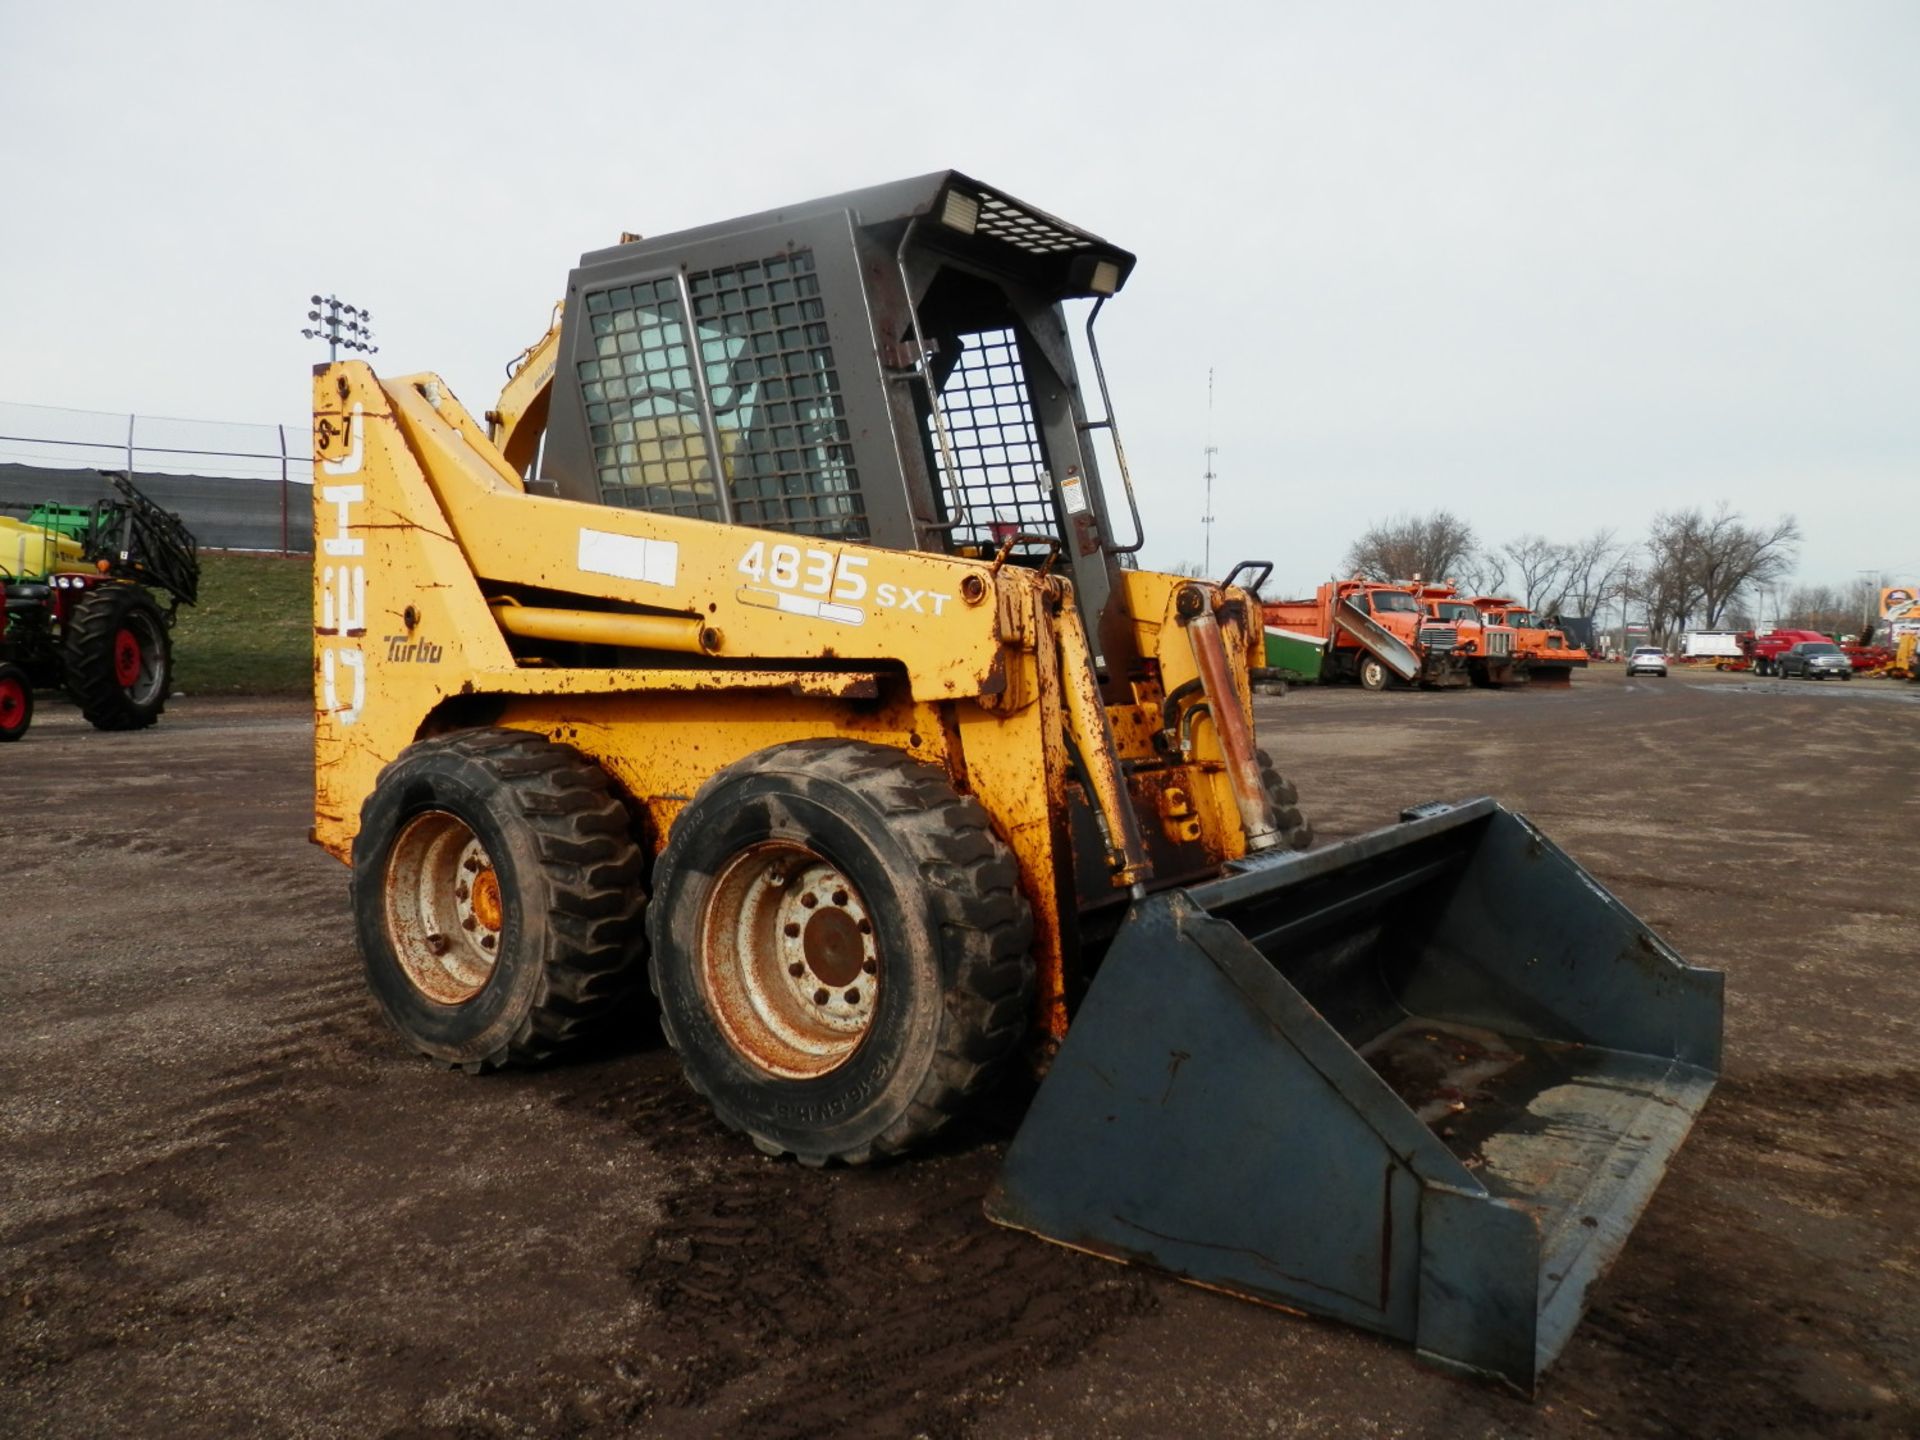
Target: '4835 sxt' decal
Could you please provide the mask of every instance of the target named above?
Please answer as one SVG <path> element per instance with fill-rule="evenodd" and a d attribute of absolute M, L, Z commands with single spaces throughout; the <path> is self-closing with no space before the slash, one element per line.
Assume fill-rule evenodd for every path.
<path fill-rule="evenodd" d="M 865 571 L 870 557 L 796 545 L 754 541 L 734 567 L 752 583 L 741 587 L 736 595 L 743 603 L 848 625 L 864 624 L 867 614 L 860 602 L 869 602 L 878 607 L 939 616 L 953 596 L 892 582 L 870 583 Z"/>

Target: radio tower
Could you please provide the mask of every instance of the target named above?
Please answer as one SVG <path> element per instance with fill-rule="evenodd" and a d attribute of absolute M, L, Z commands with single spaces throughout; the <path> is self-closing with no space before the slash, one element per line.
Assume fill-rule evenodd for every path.
<path fill-rule="evenodd" d="M 1204 453 L 1205 508 L 1201 520 L 1204 528 L 1203 563 L 1203 577 L 1212 577 L 1211 556 L 1211 528 L 1214 522 L 1212 491 L 1215 478 L 1214 459 L 1219 449 L 1212 442 L 1213 396 L 1214 371 L 1210 366 L 1208 386 L 1208 411 Z"/>

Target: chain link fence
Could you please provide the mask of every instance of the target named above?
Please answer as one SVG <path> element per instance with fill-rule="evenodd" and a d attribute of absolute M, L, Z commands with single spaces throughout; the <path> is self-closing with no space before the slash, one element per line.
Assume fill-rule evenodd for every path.
<path fill-rule="evenodd" d="M 110 488 L 101 471 L 125 472 L 156 503 L 180 516 L 203 547 L 305 555 L 312 549 L 312 456 L 307 425 L 270 425 L 179 419 L 0 402 L 0 513 L 22 518 L 39 503 L 90 504 L 109 496 Z"/>

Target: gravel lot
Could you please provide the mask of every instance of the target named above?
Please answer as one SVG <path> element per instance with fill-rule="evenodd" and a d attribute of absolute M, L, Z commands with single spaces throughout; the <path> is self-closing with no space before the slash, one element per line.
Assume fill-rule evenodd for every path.
<path fill-rule="evenodd" d="M 987 1115 L 928 1158 L 869 1171 L 811 1172 L 763 1159 L 708 1118 L 643 1020 L 622 1047 L 548 1071 L 467 1078 L 417 1062 L 383 1026 L 360 982 L 341 867 L 308 844 L 308 721 L 298 703 L 182 699 L 146 734 L 98 735 L 50 700 L 23 742 L 0 749 L 0 1426 L 6 1435 L 685 1436 L 915 1435 L 1832 1436 L 1920 1434 L 1920 886 L 1920 685 L 1760 682 L 1709 673 L 1632 681 L 1599 666 L 1562 692 L 1404 694 L 1309 690 L 1260 703 L 1261 731 L 1326 839 L 1370 829 L 1417 800 L 1491 793 L 1524 811 L 1695 962 L 1728 972 L 1728 1073 L 1626 1252 L 1534 1404 L 1428 1372 L 1392 1343 L 1221 1298 L 989 1227 L 977 1209 L 1016 1113 Z"/>

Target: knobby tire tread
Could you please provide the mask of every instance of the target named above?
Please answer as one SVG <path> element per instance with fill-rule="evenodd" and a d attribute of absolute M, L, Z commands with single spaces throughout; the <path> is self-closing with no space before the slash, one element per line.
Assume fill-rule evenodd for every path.
<path fill-rule="evenodd" d="M 66 627 L 62 684 L 92 727 L 109 732 L 142 729 L 154 724 L 163 710 L 171 684 L 171 652 L 164 615 L 144 589 L 115 583 L 84 591 Z M 157 699 L 149 708 L 136 705 L 116 679 L 112 661 L 114 642 L 128 608 L 146 609 L 156 624 L 165 672 Z"/>
<path fill-rule="evenodd" d="M 1031 1023 L 1034 979 L 1032 910 L 1019 887 L 1018 864 L 977 800 L 957 793 L 941 773 L 895 749 L 857 742 L 799 741 L 746 757 L 721 775 L 799 770 L 856 791 L 879 811 L 916 864 L 930 913 L 936 922 L 944 999 L 934 1062 L 903 1113 L 867 1145 L 831 1154 L 802 1154 L 756 1135 L 751 1137 L 762 1152 L 817 1167 L 831 1160 L 856 1165 L 904 1153 L 937 1133 L 1003 1074 Z M 662 1031 L 678 1055 L 686 1048 L 668 1007 L 661 1006 Z M 685 1068 L 689 1081 L 711 1104 L 716 1097 Z M 714 1106 L 729 1129 L 745 1130 Z"/>
<path fill-rule="evenodd" d="M 481 765 L 495 778 L 532 834 L 551 898 L 544 920 L 553 941 L 529 1010 L 506 1042 L 485 1057 L 457 1065 L 471 1074 L 512 1066 L 540 1064 L 587 1038 L 639 988 L 637 953 L 647 901 L 644 856 L 632 837 L 631 817 L 603 768 L 577 751 L 526 731 L 489 729 L 466 732 L 413 747 L 436 746 Z"/>

